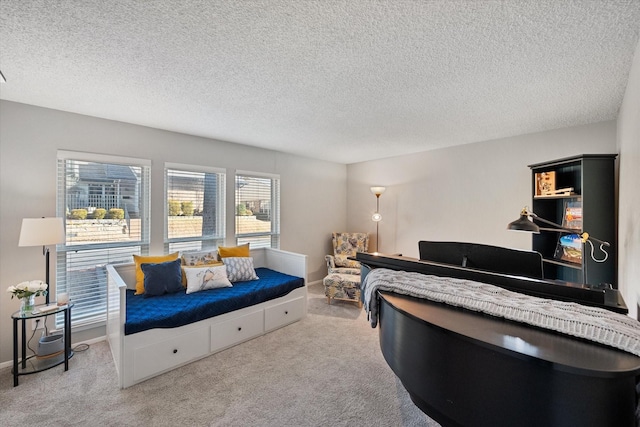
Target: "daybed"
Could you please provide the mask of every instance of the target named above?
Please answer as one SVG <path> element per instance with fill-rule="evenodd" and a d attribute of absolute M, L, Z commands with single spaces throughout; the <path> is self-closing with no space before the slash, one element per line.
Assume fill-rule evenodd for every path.
<path fill-rule="evenodd" d="M 108 310 L 107 335 L 118 374 L 120 387 L 125 388 L 191 362 L 297 321 L 306 316 L 307 308 L 307 255 L 267 248 L 251 250 L 251 255 L 260 280 L 235 284 L 233 288 L 214 289 L 191 294 L 181 293 L 145 298 L 141 295 L 133 295 L 135 288 L 135 268 L 133 264 L 107 265 L 108 281 Z M 291 291 L 277 286 L 257 300 L 255 292 L 265 280 L 278 279 L 280 273 L 302 279 Z M 212 294 L 219 294 L 226 291 L 237 294 L 230 300 L 219 302 L 211 308 L 197 305 Z M 167 311 L 166 305 L 162 305 L 163 298 L 170 305 L 186 303 L 192 305 L 177 316 Z M 151 319 L 139 316 L 145 309 L 160 315 Z M 127 304 L 128 298 L 131 304 L 128 310 Z M 239 298 L 237 292 L 244 292 Z M 240 303 L 244 308 L 236 308 Z"/>

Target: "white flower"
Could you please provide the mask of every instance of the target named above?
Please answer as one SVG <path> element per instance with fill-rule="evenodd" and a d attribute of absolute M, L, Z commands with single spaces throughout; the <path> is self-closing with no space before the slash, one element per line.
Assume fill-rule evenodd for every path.
<path fill-rule="evenodd" d="M 23 298 L 28 297 L 32 295 L 38 296 L 47 294 L 48 285 L 40 280 L 31 280 L 22 282 L 14 286 L 8 286 L 7 292 L 12 294 L 12 299 L 15 295 L 18 298 Z"/>

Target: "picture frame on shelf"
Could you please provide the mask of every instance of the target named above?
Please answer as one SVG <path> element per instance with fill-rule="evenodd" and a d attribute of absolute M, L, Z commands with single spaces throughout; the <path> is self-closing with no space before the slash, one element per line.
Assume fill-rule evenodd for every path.
<path fill-rule="evenodd" d="M 550 171 L 548 172 L 535 173 L 535 196 L 542 196 L 549 195 L 554 193 L 556 189 L 556 175 L 555 171 Z"/>
<path fill-rule="evenodd" d="M 583 230 L 582 229 L 582 205 L 581 201 L 567 201 L 564 203 L 563 218 L 562 224 L 563 228 L 579 231 Z"/>
<path fill-rule="evenodd" d="M 581 237 L 577 234 L 566 234 L 559 237 L 555 253 L 555 258 L 564 261 L 576 264 L 582 264 L 582 242 Z"/>

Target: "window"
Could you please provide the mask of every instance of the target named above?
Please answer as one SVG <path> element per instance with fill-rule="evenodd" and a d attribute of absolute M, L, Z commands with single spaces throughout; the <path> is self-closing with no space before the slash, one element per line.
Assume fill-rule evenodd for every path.
<path fill-rule="evenodd" d="M 58 157 L 57 215 L 65 218 L 66 242 L 57 246 L 56 292 L 67 292 L 75 304 L 72 313 L 72 325 L 76 327 L 106 320 L 107 283 L 105 265 L 109 263 L 123 263 L 132 261 L 131 254 L 148 254 L 149 236 L 149 198 L 150 162 L 146 160 L 72 152 L 60 151 Z"/>
<path fill-rule="evenodd" d="M 165 204 L 166 208 L 165 237 L 165 248 L 167 253 L 176 251 L 214 249 L 223 243 L 225 226 L 224 220 L 225 206 L 225 175 L 223 171 L 216 169 L 173 164 L 165 164 Z"/>
<path fill-rule="evenodd" d="M 267 247 L 279 248 L 280 225 L 279 214 L 280 189 L 278 176 L 256 174 L 248 172 L 237 172 L 235 180 L 235 189 L 236 193 L 235 202 L 235 232 L 238 245 L 248 243 L 252 248 Z"/>

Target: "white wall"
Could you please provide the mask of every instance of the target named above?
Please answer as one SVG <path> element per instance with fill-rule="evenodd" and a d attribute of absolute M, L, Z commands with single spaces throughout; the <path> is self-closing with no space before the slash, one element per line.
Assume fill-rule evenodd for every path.
<path fill-rule="evenodd" d="M 19 303 L 5 292 L 6 287 L 30 279 L 44 279 L 44 261 L 40 247 L 18 247 L 19 231 L 23 217 L 56 216 L 56 153 L 58 149 L 80 151 L 148 159 L 152 160 L 151 203 L 151 254 L 163 253 L 164 178 L 163 173 L 164 162 L 170 162 L 227 168 L 228 177 L 237 169 L 279 174 L 281 178 L 281 248 L 309 255 L 309 281 L 319 280 L 327 273 L 323 257 L 331 249 L 330 232 L 346 228 L 346 166 L 282 153 L 112 121 L 0 100 L 0 287 L 0 353 L 0 363 L 12 359 L 12 326 L 10 315 L 19 308 Z M 104 335 L 104 327 L 92 330 L 74 333 L 74 342 Z"/>
<path fill-rule="evenodd" d="M 640 301 L 640 150 L 640 42 L 636 49 L 635 55 L 629 77 L 624 99 L 618 116 L 618 146 L 620 155 L 619 170 L 619 214 L 618 218 L 619 228 L 619 287 L 630 309 L 630 316 L 637 318 L 637 305 Z"/>
<path fill-rule="evenodd" d="M 380 209 L 383 219 L 380 223 L 380 253 L 401 253 L 406 256 L 418 257 L 418 240 L 463 241 L 523 249 L 531 249 L 531 234 L 506 231 L 507 224 L 518 218 L 521 207 L 531 204 L 531 172 L 527 165 L 580 154 L 616 153 L 616 122 L 609 121 L 599 123 L 477 143 L 375 161 L 348 165 L 348 226 L 350 230 L 369 232 L 375 242 L 375 224 L 369 219 L 375 208 L 375 198 L 368 188 L 373 185 L 387 186 L 387 190 L 380 198 Z"/>

